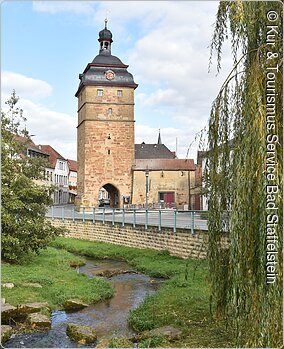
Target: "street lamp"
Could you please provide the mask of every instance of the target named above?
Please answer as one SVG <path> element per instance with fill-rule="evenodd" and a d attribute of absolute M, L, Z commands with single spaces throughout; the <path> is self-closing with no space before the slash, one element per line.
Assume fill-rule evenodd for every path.
<path fill-rule="evenodd" d="M 148 167 L 145 172 L 146 182 L 146 207 L 145 207 L 147 211 L 148 207 L 148 203 L 149 187 L 149 172 Z"/>

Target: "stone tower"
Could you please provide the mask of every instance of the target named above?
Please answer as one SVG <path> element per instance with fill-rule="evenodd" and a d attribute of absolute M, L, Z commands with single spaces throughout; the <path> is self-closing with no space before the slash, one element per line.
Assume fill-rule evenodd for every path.
<path fill-rule="evenodd" d="M 134 163 L 135 150 L 134 145 L 134 91 L 138 85 L 134 82 L 133 77 L 127 70 L 128 66 L 122 63 L 120 59 L 111 54 L 112 34 L 107 28 L 107 21 L 105 21 L 105 28 L 99 32 L 99 53 L 92 62 L 88 64 L 83 73 L 79 75 L 80 83 L 75 96 L 78 98 L 78 115 L 77 138 L 78 162 L 78 195 L 76 199 L 76 204 L 85 207 L 98 206 L 99 192 L 103 187 L 109 194 L 111 207 L 122 207 L 123 203 L 131 201 L 132 187 L 132 167 Z"/>

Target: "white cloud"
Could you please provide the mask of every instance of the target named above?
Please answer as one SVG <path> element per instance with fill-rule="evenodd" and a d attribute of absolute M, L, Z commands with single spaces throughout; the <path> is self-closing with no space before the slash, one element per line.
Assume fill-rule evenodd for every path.
<path fill-rule="evenodd" d="M 198 131 L 204 127 L 209 117 L 212 103 L 218 92 L 232 64 L 230 51 L 226 47 L 223 51 L 223 69 L 219 77 L 215 76 L 216 68 L 208 75 L 209 47 L 213 32 L 213 25 L 219 3 L 215 1 L 103 1 L 99 2 L 83 1 L 60 2 L 56 1 L 34 2 L 33 8 L 37 11 L 53 13 L 62 12 L 71 12 L 84 15 L 88 24 L 96 25 L 102 23 L 108 9 L 109 26 L 115 37 L 114 55 L 117 46 L 135 38 L 134 46 L 124 52 L 125 61 L 139 86 L 137 90 L 136 105 L 142 115 L 144 110 L 151 109 L 154 117 L 162 116 L 161 128 L 164 124 L 172 126 L 162 128 L 162 140 L 171 150 L 175 150 L 175 140 L 178 136 L 179 156 L 184 157 L 190 144 Z M 152 128 L 149 120 L 149 126 L 136 124 L 136 142 L 144 141 L 153 143 L 157 138 L 157 129 Z M 190 157 L 195 157 L 194 150 L 190 150 Z"/>
<path fill-rule="evenodd" d="M 5 71 L 1 75 L 1 90 L 3 94 L 10 95 L 13 89 L 15 89 L 17 94 L 24 98 L 40 99 L 48 97 L 52 92 L 52 87 L 46 82 L 38 79 L 34 79 L 21 74 L 13 72 Z"/>
<path fill-rule="evenodd" d="M 39 12 L 44 12 L 53 14 L 56 13 L 67 12 L 71 12 L 77 14 L 90 14 L 90 12 L 93 12 L 92 1 L 34 1 L 33 4 L 33 10 Z"/>
<path fill-rule="evenodd" d="M 142 93 L 137 95 L 136 100 L 137 101 L 139 101 L 142 105 L 149 106 L 163 105 L 164 106 L 170 105 L 183 104 L 185 103 L 184 96 L 180 95 L 179 94 L 176 90 L 172 89 L 168 89 L 162 90 L 163 89 L 158 89 L 152 93 L 148 96 L 146 94 Z"/>
<path fill-rule="evenodd" d="M 137 41 L 133 48 L 128 51 L 129 58 L 128 63 L 137 83 L 141 86 L 147 86 L 147 92 L 140 92 L 138 87 L 137 92 L 136 106 L 141 109 L 145 107 L 154 107 L 153 112 L 159 110 L 156 115 L 156 119 L 162 115 L 160 125 L 166 124 L 175 127 L 170 131 L 179 138 L 179 155 L 184 157 L 191 142 L 195 144 L 190 151 L 191 157 L 196 157 L 198 141 L 194 142 L 195 135 L 206 125 L 210 115 L 211 105 L 228 73 L 232 64 L 230 51 L 226 47 L 223 52 L 223 68 L 220 74 L 216 77 L 216 70 L 213 65 L 212 73 L 208 74 L 209 56 L 210 52 L 208 47 L 212 37 L 216 11 L 218 6 L 217 2 L 172 2 L 164 2 L 160 9 L 164 16 L 152 29 L 144 33 Z M 163 138 L 174 146 L 171 136 Z"/>
<path fill-rule="evenodd" d="M 20 96 L 17 106 L 23 109 L 23 115 L 27 120 L 25 125 L 30 134 L 33 135 L 33 139 L 36 144 L 49 144 L 55 148 L 62 156 L 67 158 L 76 159 L 76 118 L 72 117 L 67 114 L 48 109 L 48 108 L 38 102 L 38 99 L 46 97 L 50 95 L 52 91 L 52 87 L 47 83 L 45 81 L 33 79 L 23 75 L 11 72 L 2 72 L 2 88 L 1 92 L 2 106 L 3 111 L 7 110 L 7 107 L 4 102 L 7 101 L 10 96 L 13 89 L 17 90 L 15 95 Z"/>
<path fill-rule="evenodd" d="M 55 148 L 63 157 L 67 158 L 76 159 L 76 118 L 70 116 L 64 113 L 57 112 L 49 109 L 39 104 L 26 99 L 20 99 L 19 104 L 24 111 L 24 115 L 27 119 L 27 128 L 30 133 L 34 135 L 33 139 L 36 144 L 48 144 Z"/>

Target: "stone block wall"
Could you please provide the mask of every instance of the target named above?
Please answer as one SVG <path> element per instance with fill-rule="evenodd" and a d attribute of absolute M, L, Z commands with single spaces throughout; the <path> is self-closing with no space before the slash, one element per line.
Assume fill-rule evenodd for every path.
<path fill-rule="evenodd" d="M 144 226 L 136 226 L 135 228 L 131 225 L 126 223 L 124 227 L 119 223 L 115 223 L 113 226 L 111 222 L 98 222 L 86 221 L 84 222 L 65 218 L 64 222 L 60 219 L 55 219 L 51 222 L 56 226 L 60 226 L 66 228 L 67 232 L 65 236 L 69 237 L 93 241 L 98 241 L 120 245 L 139 248 L 147 248 L 157 250 L 167 250 L 171 255 L 183 258 L 194 258 L 205 259 L 207 252 L 208 233 L 206 231 L 196 230 L 196 234 L 193 236 L 190 230 L 184 229 L 177 229 L 175 234 L 171 228 L 163 228 L 160 233 L 157 227 L 148 227 L 148 230 L 145 230 Z M 228 247 L 229 243 L 229 237 L 225 235 L 221 241 L 224 248 Z"/>
<path fill-rule="evenodd" d="M 80 92 L 78 98 L 78 125 L 77 129 L 78 167 L 78 194 L 76 200 L 76 205 L 88 207 L 93 207 L 98 205 L 99 191 L 103 186 L 110 184 L 116 188 L 118 197 L 118 207 L 122 207 L 122 196 L 131 196 L 132 192 L 132 167 L 134 164 L 135 151 L 134 146 L 134 88 L 126 87 L 98 86 L 85 86 Z M 102 90 L 102 96 L 97 96 L 97 90 Z M 122 92 L 122 96 L 118 96 L 118 91 Z"/>

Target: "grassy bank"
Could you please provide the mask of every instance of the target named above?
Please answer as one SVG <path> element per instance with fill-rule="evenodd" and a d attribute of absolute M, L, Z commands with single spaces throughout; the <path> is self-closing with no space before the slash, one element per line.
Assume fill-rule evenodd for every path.
<path fill-rule="evenodd" d="M 168 279 L 157 293 L 147 299 L 136 309 L 130 313 L 129 324 L 138 332 L 166 325 L 175 325 L 183 331 L 183 339 L 177 342 L 168 343 L 161 338 L 153 338 L 145 339 L 141 345 L 145 347 L 165 346 L 170 347 L 232 347 L 231 339 L 232 335 L 225 325 L 212 319 L 210 315 L 208 278 L 208 266 L 206 261 L 198 260 L 184 260 L 171 256 L 166 252 L 162 252 L 151 250 L 131 248 L 98 242 L 93 242 L 68 238 L 58 238 L 53 242 L 53 246 L 75 253 L 97 258 L 109 258 L 125 260 L 138 270 L 152 276 L 163 277 Z"/>
<path fill-rule="evenodd" d="M 186 264 L 184 260 L 169 255 L 167 251 L 161 251 L 161 252 L 148 249 L 141 249 L 110 244 L 99 242 L 93 242 L 71 238 L 61 237 L 52 242 L 52 246 L 63 249 L 76 254 L 102 259 L 108 258 L 122 260 L 126 261 L 138 270 L 154 277 L 160 277 L 169 278 L 177 274 L 186 274 Z M 207 265 L 206 261 L 194 260 L 190 260 L 188 267 L 189 272 L 196 271 L 198 265 L 198 272 L 207 270 Z"/>
<path fill-rule="evenodd" d="M 2 288 L 2 295 L 6 300 L 6 302 L 15 305 L 28 302 L 48 302 L 52 308 L 58 308 L 63 304 L 65 300 L 72 298 L 78 298 L 89 303 L 94 302 L 111 297 L 114 293 L 108 282 L 98 278 L 88 279 L 85 275 L 77 273 L 70 265 L 81 264 L 85 259 L 77 257 L 64 250 L 58 250 L 51 247 L 41 251 L 39 255 L 33 256 L 20 265 L 2 264 L 2 283 L 11 282 L 15 284 L 13 289 Z M 26 287 L 22 285 L 25 283 L 39 283 L 43 288 Z"/>

